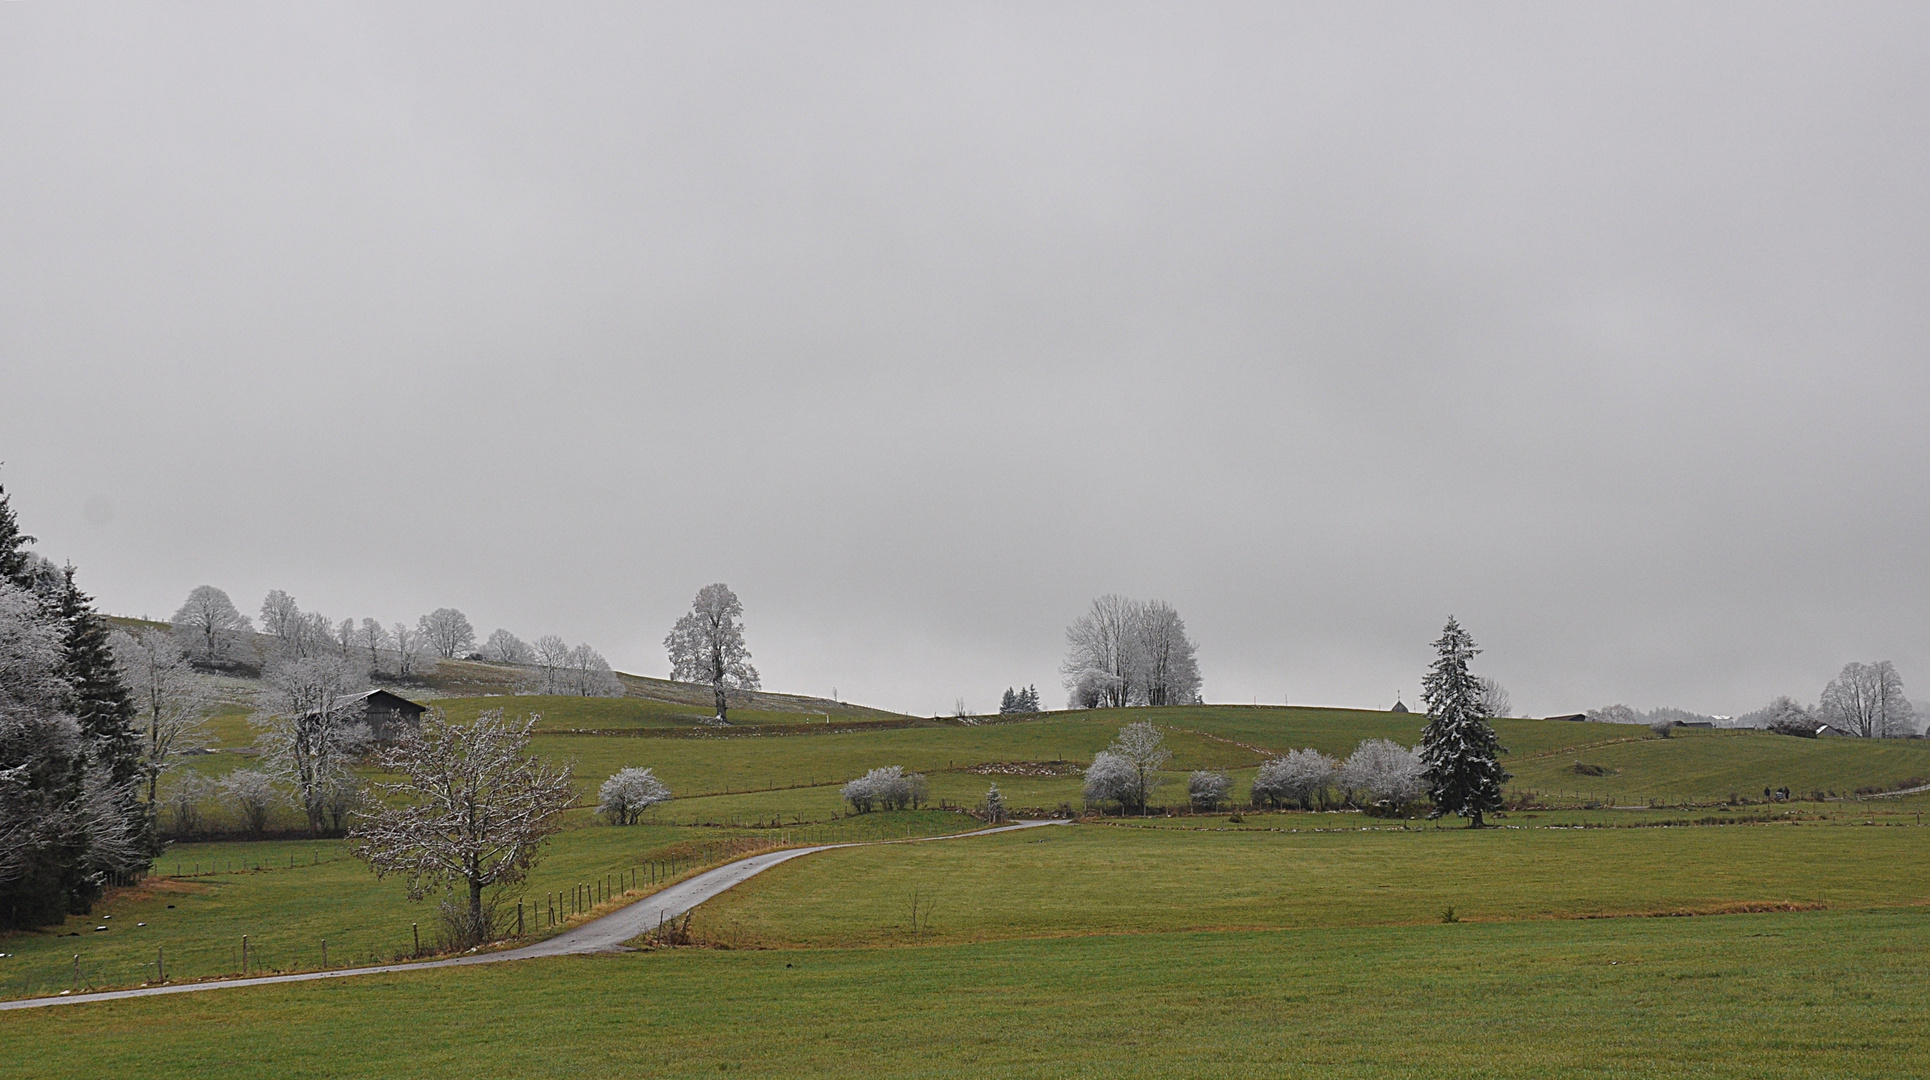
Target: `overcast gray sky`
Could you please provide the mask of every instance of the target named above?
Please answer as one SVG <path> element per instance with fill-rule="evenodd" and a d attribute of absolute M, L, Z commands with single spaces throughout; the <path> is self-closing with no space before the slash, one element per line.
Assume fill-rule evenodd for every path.
<path fill-rule="evenodd" d="M 1478 663 L 1536 714 L 1621 702 L 1733 714 L 1785 692 L 1810 701 L 1844 661 L 1894 659 L 1916 697 L 1930 696 L 1930 415 L 1930 7 L 1921 4 L 1377 5 L 1324 5 L 0 5 L 0 479 L 44 554 L 73 562 L 108 611 L 166 617 L 196 584 L 219 584 L 251 615 L 271 587 L 329 615 L 402 619 L 450 604 L 478 626 L 592 642 L 622 669 L 665 674 L 662 637 L 701 585 L 721 579 L 738 591 L 766 686 L 920 712 L 992 706 L 1005 686 L 1032 681 L 1057 703 L 1063 626 L 1100 592 L 1170 600 L 1199 641 L 1208 700 L 1374 705 L 1414 695 L 1441 623 L 1457 614 L 1487 650 Z"/>

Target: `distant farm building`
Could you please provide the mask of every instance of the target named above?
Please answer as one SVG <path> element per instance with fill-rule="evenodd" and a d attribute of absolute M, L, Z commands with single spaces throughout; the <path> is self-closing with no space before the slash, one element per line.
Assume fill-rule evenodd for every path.
<path fill-rule="evenodd" d="M 410 701 L 386 690 L 374 689 L 352 696 L 344 701 L 343 712 L 350 721 L 359 719 L 367 724 L 371 735 L 376 741 L 389 742 L 419 729 L 422 714 L 427 711 L 427 706 Z"/>
<path fill-rule="evenodd" d="M 1566 714 L 1547 717 L 1546 720 L 1557 721 L 1580 722 L 1585 721 L 1589 718 L 1586 713 L 1577 713 L 1575 714 Z"/>
<path fill-rule="evenodd" d="M 1398 698 L 1396 702 L 1389 712 L 1406 714 L 1410 712 L 1409 708 Z"/>

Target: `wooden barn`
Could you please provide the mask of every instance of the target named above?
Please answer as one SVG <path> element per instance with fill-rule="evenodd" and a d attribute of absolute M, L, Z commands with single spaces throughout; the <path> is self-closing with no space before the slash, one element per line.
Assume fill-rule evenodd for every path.
<path fill-rule="evenodd" d="M 422 715 L 428 707 L 411 701 L 386 690 L 374 689 L 349 698 L 350 708 L 359 707 L 374 739 L 381 742 L 390 742 L 405 733 L 419 728 Z"/>

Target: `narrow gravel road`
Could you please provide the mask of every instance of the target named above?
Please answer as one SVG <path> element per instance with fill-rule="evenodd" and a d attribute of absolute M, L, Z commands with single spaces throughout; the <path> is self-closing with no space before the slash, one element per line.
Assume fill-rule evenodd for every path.
<path fill-rule="evenodd" d="M 811 853 L 842 848 L 959 839 L 1066 823 L 1062 821 L 1024 821 L 1010 825 L 944 836 L 794 848 L 754 855 L 701 873 L 560 935 L 512 950 L 437 960 L 291 974 L 8 1001 L 0 1001 L 0 1011 L 232 988 L 494 963 L 553 956 L 620 951 L 623 945 L 773 866 Z"/>

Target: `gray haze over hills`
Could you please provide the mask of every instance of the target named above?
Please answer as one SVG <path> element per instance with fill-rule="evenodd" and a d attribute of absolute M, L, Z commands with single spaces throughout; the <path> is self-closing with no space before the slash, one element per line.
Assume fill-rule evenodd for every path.
<path fill-rule="evenodd" d="M 250 615 L 271 587 L 329 615 L 405 619 L 450 604 L 478 626 L 591 641 L 619 668 L 663 675 L 662 638 L 702 584 L 734 587 L 766 686 L 919 712 L 994 706 L 1004 686 L 1034 682 L 1056 704 L 1063 627 L 1101 592 L 1170 600 L 1198 639 L 1208 701 L 1410 704 L 1445 617 L 1460 616 L 1521 711 L 1559 713 L 1615 701 L 1741 714 L 1784 692 L 1809 702 L 1846 660 L 1893 659 L 1918 698 L 1930 681 L 1930 423 L 1930 9 L 1920 5 L 1343 5 L 0 6 L 0 477 L 43 554 L 74 561 L 105 610 L 165 617 L 196 584 L 223 586 Z"/>

